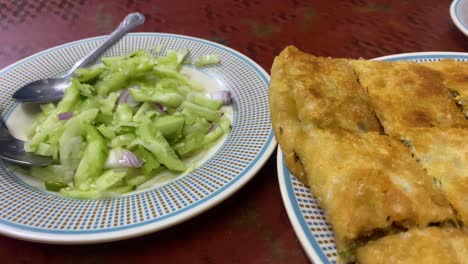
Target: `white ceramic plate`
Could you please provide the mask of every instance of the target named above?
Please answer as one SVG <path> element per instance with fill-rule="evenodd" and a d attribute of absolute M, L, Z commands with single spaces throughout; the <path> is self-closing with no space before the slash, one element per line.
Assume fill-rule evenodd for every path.
<path fill-rule="evenodd" d="M 333 231 L 325 216 L 324 211 L 318 206 L 316 201 L 309 189 L 293 176 L 291 174 L 286 165 L 281 149 L 278 146 L 277 159 L 277 165 L 278 177 L 282 198 L 291 223 L 305 251 L 313 263 L 317 264 L 322 263 L 326 264 L 331 263 L 336 263 L 337 257 L 337 250 L 334 242 Z M 401 60 L 409 60 L 419 62 L 437 61 L 441 59 L 451 58 L 457 60 L 468 61 L 468 53 L 442 52 L 422 52 L 420 53 L 407 53 L 376 58 L 376 60 L 394 61 Z"/>
<path fill-rule="evenodd" d="M 128 35 L 106 52 L 105 56 L 123 55 L 139 49 L 150 50 L 157 45 L 164 47 L 164 51 L 188 48 L 191 53 L 188 59 L 192 61 L 203 54 L 218 53 L 222 62 L 218 65 L 200 69 L 193 67 L 185 67 L 183 71 L 197 81 L 206 85 L 208 89 L 229 89 L 235 100 L 229 113 L 234 127 L 229 135 L 221 141 L 215 149 L 203 157 L 198 168 L 190 173 L 162 184 L 154 182 L 146 185 L 135 192 L 116 198 L 104 200 L 81 200 L 65 198 L 53 193 L 44 191 L 32 178 L 13 171 L 4 162 L 0 160 L 0 233 L 21 239 L 51 243 L 62 243 L 66 244 L 89 243 L 117 240 L 136 236 L 163 229 L 188 219 L 216 205 L 231 195 L 248 182 L 268 159 L 276 145 L 271 126 L 268 105 L 268 94 L 269 76 L 260 66 L 245 56 L 225 46 L 205 40 L 180 35 L 147 33 L 134 33 Z M 24 139 L 24 131 L 30 120 L 28 107 L 16 104 L 11 98 L 12 93 L 25 84 L 37 79 L 59 75 L 69 69 L 74 62 L 78 60 L 103 41 L 104 37 L 97 37 L 65 44 L 33 55 L 14 64 L 0 71 L 0 103 L 4 109 L 2 115 L 13 134 Z"/>
<path fill-rule="evenodd" d="M 466 0 L 454 0 L 451 5 L 450 8 L 450 15 L 452 20 L 459 30 L 463 32 L 467 37 L 468 35 L 468 1 Z"/>

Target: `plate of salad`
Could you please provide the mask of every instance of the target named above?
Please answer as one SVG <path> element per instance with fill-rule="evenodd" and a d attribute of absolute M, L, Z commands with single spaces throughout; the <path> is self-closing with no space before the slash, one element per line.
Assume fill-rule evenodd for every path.
<path fill-rule="evenodd" d="M 48 166 L 24 168 L 0 160 L 0 233 L 21 239 L 50 243 L 73 244 L 102 242 L 124 239 L 160 230 L 181 222 L 205 211 L 227 198 L 249 181 L 267 160 L 276 146 L 268 111 L 268 94 L 269 76 L 259 65 L 241 53 L 222 45 L 205 40 L 181 35 L 154 33 L 131 33 L 106 52 L 99 60 L 85 68 L 78 69 L 61 101 L 44 104 L 18 104 L 11 97 L 14 92 L 27 83 L 38 79 L 57 76 L 66 71 L 78 60 L 102 42 L 105 37 L 98 37 L 71 42 L 30 56 L 0 71 L 2 117 L 13 135 L 26 141 L 25 151 L 52 157 L 54 162 Z"/>

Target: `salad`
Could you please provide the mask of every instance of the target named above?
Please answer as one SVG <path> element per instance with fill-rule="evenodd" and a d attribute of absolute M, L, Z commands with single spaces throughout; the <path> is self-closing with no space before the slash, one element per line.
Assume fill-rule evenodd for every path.
<path fill-rule="evenodd" d="M 44 182 L 46 190 L 58 192 L 65 197 L 89 199 L 113 196 L 134 190 L 140 185 L 168 170 L 172 172 L 181 173 L 191 170 L 192 166 L 183 160 L 189 157 L 211 147 L 231 129 L 231 122 L 220 109 L 224 105 L 231 104 L 232 99 L 229 91 L 223 90 L 208 94 L 200 84 L 185 77 L 180 70 L 189 51 L 185 49 L 177 51 L 168 51 L 165 56 L 154 56 L 142 49 L 124 56 L 102 58 L 102 64 L 93 67 L 78 69 L 60 102 L 41 105 L 41 112 L 35 120 L 28 134 L 29 140 L 25 146 L 26 151 L 53 157 L 54 161 L 53 165 L 42 167 L 31 167 L 29 174 Z M 219 58 L 215 53 L 199 57 L 194 64 L 198 67 L 219 63 Z"/>

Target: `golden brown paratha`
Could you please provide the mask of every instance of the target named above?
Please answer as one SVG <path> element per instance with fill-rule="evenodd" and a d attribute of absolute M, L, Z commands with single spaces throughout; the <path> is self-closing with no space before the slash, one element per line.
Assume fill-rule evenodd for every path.
<path fill-rule="evenodd" d="M 358 259 L 364 263 L 395 263 L 395 257 L 408 262 L 422 260 L 426 263 L 439 260 L 440 255 L 432 253 L 420 258 L 420 254 L 432 249 L 434 241 L 427 240 L 426 233 L 442 241 L 443 254 L 454 259 L 466 256 L 467 233 L 453 230 L 455 239 L 447 239 L 449 231 L 440 227 L 422 228 L 433 225 L 450 226 L 467 223 L 466 205 L 468 156 L 467 133 L 468 122 L 458 104 L 464 106 L 468 84 L 464 83 L 466 63 L 455 69 L 460 62 L 444 61 L 437 63 L 391 62 L 324 58 L 311 55 L 289 46 L 274 61 L 271 74 L 270 105 L 273 127 L 290 171 L 311 189 L 333 227 L 337 248 L 343 254 L 343 261 L 351 261 L 355 259 L 356 248 L 366 245 L 358 250 Z M 412 246 L 408 252 L 403 252 L 403 248 Z"/>
<path fill-rule="evenodd" d="M 468 116 L 468 62 L 461 62 L 449 59 L 446 59 L 441 61 L 436 62 L 424 63 L 423 65 L 428 67 L 439 72 L 443 79 L 446 87 L 453 92 L 453 97 L 463 108 L 464 113 L 467 118 Z"/>
<path fill-rule="evenodd" d="M 316 57 L 300 51 L 296 47 L 289 46 L 275 58 L 271 71 L 270 92 L 270 109 L 274 131 L 284 153 L 287 165 L 291 172 L 305 184 L 307 184 L 302 166 L 293 147 L 298 133 L 301 129 L 318 128 L 325 128 L 329 129 L 342 128 L 357 132 L 380 131 L 380 126 L 374 113 L 368 104 L 366 95 L 361 88 L 353 71 L 347 60 L 339 60 L 327 58 Z"/>
<path fill-rule="evenodd" d="M 409 128 L 420 127 L 440 127 L 444 128 L 453 127 L 464 127 L 468 126 L 468 122 L 461 111 L 457 108 L 456 104 L 450 97 L 450 92 L 445 86 L 439 73 L 417 63 L 401 61 L 396 62 L 355 60 L 351 62 L 358 76 L 360 83 L 367 90 L 371 104 L 384 128 L 386 134 L 393 136 L 399 137 L 401 130 Z"/>
<path fill-rule="evenodd" d="M 422 229 L 414 229 L 406 232 L 385 237 L 373 242 L 370 242 L 365 246 L 357 250 L 357 262 L 363 264 L 373 264 L 377 263 L 382 264 L 422 264 L 437 264 L 441 263 L 448 264 L 466 264 L 468 260 L 468 232 L 459 229 L 430 227 Z"/>
<path fill-rule="evenodd" d="M 347 131 L 329 131 L 317 129 L 300 135 L 297 141 L 296 150 L 303 164 L 312 192 L 324 210 L 333 228 L 338 249 L 344 252 L 355 246 L 357 242 L 375 234 L 379 232 L 388 233 L 396 226 L 403 228 L 427 226 L 432 223 L 439 223 L 456 219 L 447 200 L 431 179 L 411 156 L 410 152 L 404 144 L 388 136 L 379 134 L 375 132 L 363 133 L 351 133 Z"/>
<path fill-rule="evenodd" d="M 445 194 L 447 198 L 457 212 L 462 222 L 468 227 L 468 130 L 452 128 L 450 129 L 428 128 L 420 128 L 408 130 L 403 132 L 403 138 L 409 146 L 414 156 L 429 175 L 433 177 Z"/>

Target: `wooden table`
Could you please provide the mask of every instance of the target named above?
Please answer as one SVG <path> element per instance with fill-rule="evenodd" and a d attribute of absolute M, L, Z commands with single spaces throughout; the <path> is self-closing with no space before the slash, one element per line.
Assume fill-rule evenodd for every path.
<path fill-rule="evenodd" d="M 146 23 L 136 31 L 177 33 L 207 39 L 224 44 L 247 55 L 269 71 L 274 57 L 287 45 L 292 44 L 315 55 L 357 58 L 368 58 L 405 52 L 428 51 L 468 51 L 468 40 L 452 23 L 449 16 L 450 0 L 396 0 L 390 1 L 338 0 L 316 1 L 284 0 L 255 1 L 243 0 L 231 1 L 223 0 L 201 1 L 154 1 L 40 0 L 1 0 L 0 5 L 0 68 L 4 67 L 20 59 L 45 49 L 68 42 L 109 33 L 126 14 L 133 11 L 141 11 L 146 17 Z M 274 154 L 254 179 L 241 190 L 218 206 L 199 216 L 169 229 L 134 239 L 97 245 L 67 246 L 37 244 L 0 236 L 0 258 L 2 263 L 211 263 L 307 263 L 308 259 L 294 233 L 282 203 L 278 185 Z"/>

